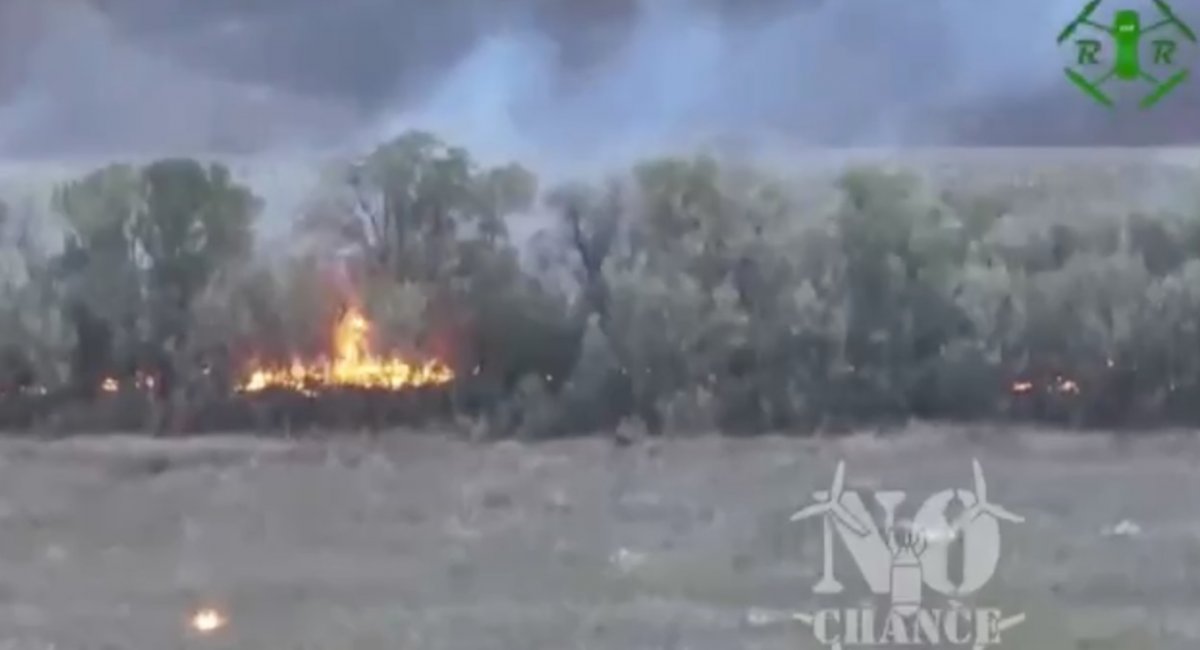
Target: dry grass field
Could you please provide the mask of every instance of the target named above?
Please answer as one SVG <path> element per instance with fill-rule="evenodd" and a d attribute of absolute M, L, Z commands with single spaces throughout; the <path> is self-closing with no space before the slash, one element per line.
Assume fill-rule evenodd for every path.
<path fill-rule="evenodd" d="M 1004 634 L 1004 647 L 1020 650 L 1192 649 L 1200 637 L 1200 440 L 1181 434 L 1128 439 L 1048 432 L 920 427 L 898 436 L 859 435 L 835 440 L 768 438 L 741 440 L 704 436 L 617 447 L 598 439 L 539 444 L 472 444 L 443 436 L 397 433 L 371 439 L 284 441 L 235 437 L 169 441 L 122 437 L 0 442 L 0 649 L 445 649 L 480 650 L 817 648 L 808 628 L 772 616 L 813 605 L 812 585 L 822 563 L 820 523 L 788 523 L 788 516 L 828 484 L 838 459 L 846 459 L 849 488 L 904 488 L 913 502 L 946 487 L 971 487 L 971 457 L 979 457 L 988 476 L 990 498 L 1026 518 L 1024 524 L 1004 524 L 1000 569 L 978 599 L 1029 615 L 1025 624 Z M 189 626 L 189 617 L 205 606 L 221 612 L 224 625 L 205 635 Z M 845 576 L 849 589 L 866 587 Z"/>

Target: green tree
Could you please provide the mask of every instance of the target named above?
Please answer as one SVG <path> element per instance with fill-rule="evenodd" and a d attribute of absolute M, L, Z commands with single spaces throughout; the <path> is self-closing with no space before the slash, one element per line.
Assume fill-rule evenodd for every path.
<path fill-rule="evenodd" d="M 404 134 L 378 148 L 349 171 L 348 180 L 354 195 L 352 213 L 345 216 L 359 221 L 360 238 L 376 267 L 399 279 L 432 280 L 455 266 L 457 245 L 463 234 L 474 233 L 493 243 L 503 240 L 506 233 L 504 220 L 508 215 L 528 207 L 536 195 L 537 185 L 534 175 L 517 165 L 481 169 L 464 149 L 447 145 L 431 134 L 417 131 Z"/>
<path fill-rule="evenodd" d="M 69 337 L 58 306 L 58 288 L 51 273 L 48 254 L 35 234 L 37 227 L 45 222 L 45 216 L 29 209 L 29 204 L 13 209 L 6 201 L 0 200 L 0 394 L 29 391 L 60 383 L 66 376 L 61 363 L 65 351 L 69 350 Z"/>
<path fill-rule="evenodd" d="M 77 392 L 90 395 L 98 390 L 101 379 L 108 374 L 132 374 L 140 345 L 144 296 L 134 226 L 142 201 L 137 170 L 127 165 L 110 165 L 57 188 L 52 199 L 54 208 L 67 219 L 68 233 L 63 250 L 56 260 L 57 276 L 62 282 L 62 306 L 67 319 L 72 325 L 76 338 L 72 367 L 72 381 Z"/>
<path fill-rule="evenodd" d="M 844 261 L 840 271 L 849 318 L 844 362 L 846 389 L 864 400 L 854 407 L 859 413 L 872 412 L 892 417 L 928 407 L 924 393 L 931 372 L 948 342 L 968 333 L 969 322 L 951 299 L 967 252 L 965 229 L 954 213 L 934 199 L 914 176 L 863 169 L 850 172 L 841 181 L 845 199 L 836 217 L 838 237 Z"/>
<path fill-rule="evenodd" d="M 96 391 L 101 377 L 113 373 L 127 375 L 146 365 L 153 365 L 161 395 L 169 395 L 185 372 L 195 303 L 218 274 L 232 269 L 251 252 L 253 220 L 262 205 L 249 189 L 235 182 L 226 168 L 220 165 L 205 166 L 191 159 L 165 159 L 140 168 L 114 164 L 57 188 L 52 204 L 66 219 L 69 232 L 56 266 L 63 289 L 63 306 L 76 334 L 74 382 L 81 391 Z"/>
<path fill-rule="evenodd" d="M 252 249 L 253 220 L 261 208 L 261 203 L 248 188 L 234 181 L 228 169 L 218 163 L 206 167 L 197 161 L 188 159 L 170 159 L 153 162 L 140 172 L 142 202 L 134 220 L 132 232 L 139 250 L 146 258 L 145 283 L 148 302 L 150 342 L 157 356 L 163 394 L 177 393 L 186 383 L 191 354 L 190 341 L 194 303 L 217 274 L 236 267 Z"/>

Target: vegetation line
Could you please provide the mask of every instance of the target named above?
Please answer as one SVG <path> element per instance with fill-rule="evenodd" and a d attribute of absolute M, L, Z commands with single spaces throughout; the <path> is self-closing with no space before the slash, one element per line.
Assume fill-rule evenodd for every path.
<path fill-rule="evenodd" d="M 313 189 L 286 255 L 255 255 L 254 222 L 264 203 L 220 165 L 180 159 L 104 167 L 58 189 L 50 206 L 70 224 L 62 250 L 42 248 L 30 234 L 33 217 L 0 203 L 0 428 L 52 427 L 97 430 L 143 426 L 165 431 L 218 427 L 216 414 L 240 408 L 238 388 L 255 371 L 271 365 L 283 386 L 292 360 L 331 356 L 330 334 L 348 309 L 361 310 L 371 348 L 391 355 L 372 372 L 413 373 L 403 360 L 447 365 L 442 383 L 400 391 L 299 390 L 272 403 L 266 425 L 303 428 L 328 401 L 351 422 L 376 423 L 420 416 L 449 417 L 478 434 L 546 437 L 633 428 L 651 431 L 804 432 L 876 420 L 1025 418 L 1102 427 L 1196 424 L 1200 417 L 1200 218 L 1195 204 L 1176 211 L 1147 208 L 1122 193 L 1107 172 L 1063 167 L 986 184 L 961 174 L 939 180 L 867 166 L 844 172 L 832 183 L 800 180 L 703 156 L 649 160 L 602 181 L 541 189 L 534 173 L 518 165 L 486 167 L 429 133 L 411 132 L 336 170 L 333 183 Z M 508 217 L 532 212 L 553 215 L 529 244 L 518 246 L 508 232 Z"/>

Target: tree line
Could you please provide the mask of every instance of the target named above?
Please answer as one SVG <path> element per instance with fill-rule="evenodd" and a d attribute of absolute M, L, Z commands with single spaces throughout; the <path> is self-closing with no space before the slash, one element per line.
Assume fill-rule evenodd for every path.
<path fill-rule="evenodd" d="M 0 400 L 49 391 L 65 405 L 94 403 L 104 378 L 154 377 L 152 392 L 165 409 L 158 428 L 186 427 L 187 412 L 228 391 L 249 358 L 278 359 L 327 351 L 330 321 L 349 298 L 361 302 L 385 347 L 437 354 L 457 369 L 450 402 L 457 419 L 486 434 L 546 437 L 633 428 L 655 433 L 809 431 L 912 418 L 971 420 L 1022 417 L 1091 426 L 1142 426 L 1200 421 L 1200 213 L 1195 209 L 1142 209 L 1136 200 L 1103 218 L 1029 219 L 1030 201 L 1054 206 L 1070 188 L 1072 175 L 988 188 L 875 166 L 852 167 L 827 181 L 801 183 L 780 173 L 702 155 L 645 160 L 607 178 L 543 187 L 534 172 L 516 164 L 488 166 L 430 133 L 410 131 L 358 160 L 335 164 L 297 216 L 286 253 L 265 254 L 253 239 L 265 203 L 223 166 L 185 158 L 105 167 L 56 188 L 49 209 L 66 224 L 61 247 L 37 244 L 36 219 L 11 204 L 0 209 Z M 511 216 L 538 214 L 544 225 L 529 241 L 518 242 L 509 230 Z"/>

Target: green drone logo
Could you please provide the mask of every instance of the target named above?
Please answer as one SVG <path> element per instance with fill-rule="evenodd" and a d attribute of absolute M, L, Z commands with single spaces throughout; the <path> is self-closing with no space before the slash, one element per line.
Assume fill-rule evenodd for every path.
<path fill-rule="evenodd" d="M 1142 109 L 1151 108 L 1189 77 L 1188 69 L 1178 69 L 1163 80 L 1146 71 L 1142 58 L 1143 37 L 1156 30 L 1172 27 L 1190 42 L 1197 43 L 1196 35 L 1175 13 L 1165 0 L 1153 0 L 1161 15 L 1161 20 L 1143 28 L 1140 13 L 1135 10 L 1119 10 L 1114 13 L 1113 24 L 1109 26 L 1093 21 L 1091 17 L 1103 0 L 1091 0 L 1077 17 L 1063 29 L 1057 40 L 1060 45 L 1072 37 L 1081 26 L 1091 27 L 1108 35 L 1112 48 L 1111 61 L 1102 62 L 1098 57 L 1104 48 L 1100 40 L 1089 38 L 1076 39 L 1076 66 L 1086 69 L 1101 65 L 1110 65 L 1107 71 L 1091 81 L 1080 71 L 1071 67 L 1065 68 L 1066 75 L 1073 84 L 1097 102 L 1108 107 L 1114 107 L 1114 101 L 1100 89 L 1108 81 L 1145 82 L 1155 86 L 1139 103 Z M 1179 42 L 1163 36 L 1150 42 L 1153 47 L 1153 65 L 1168 68 L 1178 67 L 1175 60 Z"/>

